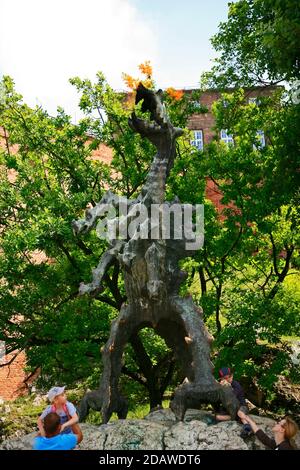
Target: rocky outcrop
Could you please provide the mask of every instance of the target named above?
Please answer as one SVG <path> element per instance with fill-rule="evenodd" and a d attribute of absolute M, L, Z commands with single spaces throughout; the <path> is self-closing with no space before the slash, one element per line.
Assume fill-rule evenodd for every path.
<path fill-rule="evenodd" d="M 287 412 L 292 413 L 295 417 L 297 416 L 299 421 L 300 415 L 300 384 L 294 384 L 290 382 L 287 378 L 283 376 L 279 376 L 276 384 L 275 385 L 276 397 L 272 403 L 274 407 L 283 409 Z"/>
<path fill-rule="evenodd" d="M 176 421 L 174 414 L 169 408 L 152 412 L 142 420 L 120 420 L 99 426 L 82 423 L 84 438 L 79 446 L 79 450 L 258 450 L 263 450 L 264 446 L 253 436 L 244 440 L 240 437 L 241 425 L 234 421 L 220 423 L 215 425 L 211 425 L 212 416 L 209 412 L 196 410 L 187 410 L 184 422 Z M 35 432 L 16 439 L 6 440 L 0 445 L 0 449 L 31 450 Z M 274 424 L 272 419 L 254 416 L 254 418 L 258 425 L 266 432 L 271 435 L 270 431 Z M 300 448 L 300 436 L 297 443 Z"/>

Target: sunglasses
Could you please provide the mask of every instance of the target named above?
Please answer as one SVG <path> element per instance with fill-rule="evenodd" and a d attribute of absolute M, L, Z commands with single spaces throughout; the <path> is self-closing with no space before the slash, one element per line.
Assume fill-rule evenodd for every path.
<path fill-rule="evenodd" d="M 275 424 L 277 424 L 284 428 L 285 424 L 285 422 L 282 422 L 282 420 L 279 421 Z"/>

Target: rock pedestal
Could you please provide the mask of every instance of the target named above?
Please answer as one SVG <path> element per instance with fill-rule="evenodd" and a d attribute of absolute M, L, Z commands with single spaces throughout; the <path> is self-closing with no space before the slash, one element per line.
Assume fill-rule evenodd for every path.
<path fill-rule="evenodd" d="M 214 425 L 206 424 L 213 417 L 209 412 L 190 409 L 186 411 L 184 422 L 177 421 L 173 413 L 169 408 L 151 413 L 143 419 L 135 420 L 118 420 L 99 426 L 90 425 L 85 423 L 81 425 L 84 437 L 83 441 L 79 446 L 79 450 L 265 450 L 264 445 L 254 436 L 244 440 L 240 437 L 241 425 L 234 421 L 225 422 Z M 17 450 L 31 450 L 35 432 L 17 439 L 6 440 L 0 445 L 0 449 Z M 268 418 L 253 416 L 257 424 L 272 437 L 271 429 L 276 422 Z M 296 444 L 300 449 L 300 435 L 296 440 Z"/>

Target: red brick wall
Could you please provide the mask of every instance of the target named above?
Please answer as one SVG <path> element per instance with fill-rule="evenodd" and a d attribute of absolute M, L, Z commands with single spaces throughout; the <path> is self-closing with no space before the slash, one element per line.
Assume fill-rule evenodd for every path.
<path fill-rule="evenodd" d="M 26 378 L 26 374 L 24 370 L 26 363 L 26 359 L 25 355 L 22 351 L 13 362 L 9 365 L 4 367 L 0 367 L 0 398 L 7 400 L 11 400 L 16 398 L 19 396 L 26 394 L 28 390 L 24 382 Z M 16 353 L 11 353 L 3 358 L 2 363 L 10 362 L 9 361 Z"/>
<path fill-rule="evenodd" d="M 113 152 L 112 149 L 103 144 L 100 144 L 99 147 L 92 152 L 92 157 L 89 157 L 90 159 L 95 160 L 100 160 L 108 165 L 110 164 L 113 156 Z"/>
<path fill-rule="evenodd" d="M 218 187 L 216 183 L 210 179 L 206 179 L 206 188 L 205 192 L 206 194 L 206 198 L 212 201 L 219 213 L 220 212 L 221 212 L 224 207 L 221 202 L 222 194 Z"/>
<path fill-rule="evenodd" d="M 202 105 L 207 108 L 207 113 L 201 114 L 196 114 L 191 117 L 188 122 L 188 128 L 192 130 L 202 130 L 203 134 L 203 140 L 204 144 L 208 144 L 215 137 L 216 133 L 214 129 L 215 121 L 211 109 L 214 102 L 220 98 L 220 93 L 213 91 L 207 91 L 201 95 L 200 101 Z M 219 190 L 217 184 L 211 180 L 207 178 L 206 181 L 206 198 L 212 201 L 221 217 L 222 218 L 221 213 L 225 206 L 221 204 L 222 194 Z"/>
<path fill-rule="evenodd" d="M 203 134 L 203 140 L 204 144 L 209 144 L 215 136 L 219 138 L 214 129 L 215 121 L 212 112 L 212 106 L 214 102 L 221 98 L 220 92 L 208 90 L 203 93 L 200 98 L 201 104 L 207 108 L 207 113 L 201 114 L 196 114 L 190 117 L 188 124 L 188 128 L 191 130 L 202 130 Z M 222 195 L 216 183 L 208 178 L 206 179 L 206 198 L 212 201 L 218 212 L 221 220 L 225 218 L 225 216 L 221 214 L 226 207 L 234 208 L 233 203 L 225 206 L 221 203 Z M 257 97 L 265 95 L 270 95 L 276 87 L 271 87 L 267 89 L 259 88 L 249 90 L 246 94 L 246 98 Z"/>

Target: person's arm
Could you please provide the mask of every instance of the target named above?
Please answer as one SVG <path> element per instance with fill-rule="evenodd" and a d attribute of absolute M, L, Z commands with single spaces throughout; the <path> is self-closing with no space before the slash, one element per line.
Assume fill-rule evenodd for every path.
<path fill-rule="evenodd" d="M 79 419 L 76 408 L 75 407 L 71 402 L 67 402 L 66 405 L 67 409 L 67 413 L 69 420 L 66 422 L 62 424 L 61 433 L 66 427 L 70 427 L 75 424 L 79 422 Z"/>
<path fill-rule="evenodd" d="M 39 430 L 40 435 L 43 437 L 45 437 L 45 433 L 43 424 L 43 420 L 42 419 L 40 415 L 37 421 L 37 425 Z"/>
<path fill-rule="evenodd" d="M 268 437 L 256 424 L 249 416 L 244 414 L 243 418 L 244 418 L 246 422 L 250 425 L 257 438 L 266 446 L 272 449 L 275 449 L 276 445 L 276 444 L 275 440 Z"/>
<path fill-rule="evenodd" d="M 67 427 L 71 427 L 79 422 L 79 418 L 77 413 L 75 413 L 72 417 L 71 419 L 70 419 L 66 422 L 61 425 L 61 432 Z"/>
<path fill-rule="evenodd" d="M 244 391 L 240 383 L 236 381 L 235 380 L 232 384 L 232 387 L 236 396 L 239 401 L 241 406 L 247 406 L 245 399 L 245 396 Z"/>
<path fill-rule="evenodd" d="M 77 444 L 78 444 L 82 441 L 83 437 L 83 436 L 80 426 L 77 424 L 73 424 L 72 427 L 72 432 L 76 435 L 77 439 Z"/>
<path fill-rule="evenodd" d="M 43 437 L 47 436 L 45 434 L 43 422 L 45 418 L 51 411 L 51 406 L 47 406 L 46 408 L 39 417 L 37 421 L 37 425 L 39 430 L 39 434 Z"/>
<path fill-rule="evenodd" d="M 245 425 L 245 424 L 249 424 L 250 427 L 250 425 L 247 420 L 247 416 L 248 411 L 247 407 L 241 406 L 237 413 L 238 418 L 239 417 L 241 422 Z M 255 424 L 254 421 L 253 423 Z"/>
<path fill-rule="evenodd" d="M 239 411 L 238 414 L 241 417 L 239 418 L 243 418 L 251 427 L 254 433 L 256 433 L 259 429 L 259 428 L 255 422 L 247 415 L 241 411 Z"/>
<path fill-rule="evenodd" d="M 267 447 L 271 448 L 269 449 L 274 449 L 276 448 L 276 444 L 275 440 L 270 438 L 260 429 L 258 429 L 256 433 L 255 431 L 255 436 Z"/>
<path fill-rule="evenodd" d="M 231 420 L 231 416 L 229 415 L 216 414 L 215 419 L 218 421 L 229 421 Z"/>

